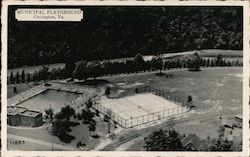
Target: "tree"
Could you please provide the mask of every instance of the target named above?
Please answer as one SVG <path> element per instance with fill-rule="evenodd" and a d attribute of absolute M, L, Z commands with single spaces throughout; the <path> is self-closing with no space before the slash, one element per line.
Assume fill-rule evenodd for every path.
<path fill-rule="evenodd" d="M 173 130 L 166 131 L 168 130 L 163 131 L 162 129 L 155 131 L 151 133 L 148 137 L 144 138 L 145 144 L 144 148 L 148 151 L 170 151 L 183 150 L 182 144 L 178 136 L 178 133 Z"/>
<path fill-rule="evenodd" d="M 219 36 L 217 46 L 216 44 L 215 48 L 226 49 L 228 48 L 228 32 L 227 34 L 224 30 Z"/>
<path fill-rule="evenodd" d="M 135 88 L 135 93 L 139 93 L 139 89 L 137 88 Z"/>
<path fill-rule="evenodd" d="M 25 64 L 30 65 L 45 64 L 59 62 L 66 62 L 71 59 L 76 60 L 84 59 L 87 60 L 108 59 L 134 56 L 139 52 L 143 52 L 143 55 L 152 55 L 156 52 L 177 52 L 196 49 L 224 48 L 227 49 L 242 49 L 243 42 L 242 21 L 242 8 L 233 7 L 207 8 L 197 8 L 187 7 L 183 8 L 169 7 L 156 7 L 155 9 L 144 7 L 130 9 L 122 7 L 105 7 L 101 8 L 92 8 L 88 15 L 89 18 L 84 25 L 76 23 L 72 29 L 60 29 L 55 25 L 37 25 L 32 29 L 28 29 L 30 24 L 24 24 L 20 27 L 10 26 L 10 36 L 12 37 L 9 43 L 12 54 L 8 56 L 8 67 L 17 67 Z M 16 23 L 14 16 L 10 16 L 9 21 Z M 15 15 L 14 7 L 10 11 L 10 15 Z M 130 19 L 126 20 L 120 20 L 129 15 Z M 23 39 L 28 33 L 30 38 Z M 66 22 L 62 27 L 67 28 Z M 45 32 L 53 32 L 52 34 L 44 33 Z M 100 14 L 104 9 L 105 13 Z M 114 21 L 118 24 L 114 26 Z M 135 25 L 130 25 L 133 23 L 138 23 Z M 94 28 L 100 27 L 100 30 Z"/>
<path fill-rule="evenodd" d="M 191 95 L 189 95 L 187 100 L 188 106 L 188 107 L 192 107 L 192 100 L 193 100 Z"/>
<path fill-rule="evenodd" d="M 215 60 L 213 58 L 211 61 L 211 67 L 217 66 L 216 65 Z"/>
<path fill-rule="evenodd" d="M 38 75 L 39 73 L 39 79 L 42 80 L 47 80 L 49 77 L 49 70 L 48 66 L 44 66 L 39 70 Z"/>
<path fill-rule="evenodd" d="M 72 131 L 71 130 L 70 127 L 70 123 L 66 120 L 60 119 L 56 119 L 56 120 L 52 122 L 52 135 L 53 135 L 57 136 L 60 140 L 66 143 L 70 143 L 75 137 L 68 134 L 68 132 Z"/>
<path fill-rule="evenodd" d="M 196 51 L 191 55 L 189 56 L 188 61 L 187 60 L 189 70 L 195 71 L 199 71 L 200 69 L 200 65 L 201 61 L 200 63 L 201 58 L 197 51 Z"/>
<path fill-rule="evenodd" d="M 91 132 L 95 131 L 96 129 L 96 122 L 93 120 L 91 120 L 88 126 L 90 132 L 90 136 L 91 136 Z"/>
<path fill-rule="evenodd" d="M 86 110 L 83 109 L 81 115 L 82 115 L 83 123 L 87 124 L 91 122 L 89 121 L 92 121 L 94 116 L 94 113 L 90 111 L 92 110 L 86 109 L 88 110 Z"/>
<path fill-rule="evenodd" d="M 20 82 L 20 76 L 18 71 L 17 70 L 15 81 L 16 79 L 16 83 L 19 84 Z"/>
<path fill-rule="evenodd" d="M 69 77 L 73 77 L 73 73 L 76 67 L 76 64 L 71 60 L 70 60 L 66 63 L 65 67 L 65 71 L 67 76 Z"/>
<path fill-rule="evenodd" d="M 82 79 L 86 80 L 89 76 L 88 77 L 87 62 L 83 60 L 79 62 L 76 67 L 74 73 L 73 71 L 73 76 L 78 79 Z"/>
<path fill-rule="evenodd" d="M 27 73 L 27 82 L 30 82 L 31 80 L 31 74 L 29 73 Z"/>
<path fill-rule="evenodd" d="M 101 75 L 101 66 L 100 61 L 96 60 L 94 61 L 88 62 L 86 69 L 87 68 L 88 75 L 89 77 L 93 77 L 94 79 L 99 76 Z"/>
<path fill-rule="evenodd" d="M 49 118 L 52 123 L 53 120 L 54 110 L 51 108 L 47 108 L 49 109 L 45 109 L 45 112 L 46 116 L 45 114 L 46 118 Z"/>
<path fill-rule="evenodd" d="M 133 60 L 133 65 L 136 71 L 141 70 L 143 70 L 145 67 L 145 62 L 141 54 L 139 53 L 137 53 L 137 54 Z"/>
<path fill-rule="evenodd" d="M 109 86 L 107 86 L 105 90 L 105 93 L 108 97 L 110 95 L 111 87 Z"/>
<path fill-rule="evenodd" d="M 222 66 L 223 60 L 222 59 L 222 55 L 218 55 L 216 58 L 216 62 L 215 60 L 216 64 L 215 62 L 216 66 Z"/>
<path fill-rule="evenodd" d="M 210 59 L 208 57 L 206 67 L 209 67 L 210 65 Z"/>
<path fill-rule="evenodd" d="M 78 149 L 82 144 L 80 140 L 79 143 L 78 141 L 76 145 Z"/>
<path fill-rule="evenodd" d="M 25 76 L 25 71 L 23 69 L 21 76 L 22 83 L 25 83 L 25 79 L 26 81 Z"/>
<path fill-rule="evenodd" d="M 71 117 L 75 115 L 75 111 L 71 106 L 67 105 L 67 106 L 61 108 L 60 115 L 61 113 L 62 118 L 67 120 L 68 122 L 70 118 Z"/>
<path fill-rule="evenodd" d="M 187 102 L 190 103 L 192 102 L 192 96 L 190 95 L 189 94 Z"/>
<path fill-rule="evenodd" d="M 202 65 L 204 68 L 207 64 L 207 61 L 204 57 L 202 60 Z"/>
<path fill-rule="evenodd" d="M 14 93 L 17 93 L 18 92 L 16 87 L 14 87 L 13 90 Z"/>
<path fill-rule="evenodd" d="M 13 75 L 13 71 L 11 71 L 10 79 L 10 83 L 13 84 L 15 83 L 15 80 Z"/>
<path fill-rule="evenodd" d="M 86 103 L 86 106 L 89 110 L 91 108 L 93 104 L 90 98 Z"/>
<path fill-rule="evenodd" d="M 233 143 L 232 141 L 228 141 L 227 139 L 223 140 L 216 140 L 218 141 L 209 147 L 210 151 L 232 151 L 233 149 Z"/>
<path fill-rule="evenodd" d="M 39 76 L 38 71 L 35 71 L 33 74 L 33 81 L 37 81 L 40 80 Z"/>
<path fill-rule="evenodd" d="M 239 66 L 239 60 L 237 60 L 235 64 L 235 66 Z"/>
<path fill-rule="evenodd" d="M 96 112 L 96 116 L 99 116 L 100 114 L 99 115 L 100 111 L 99 110 L 95 110 Z"/>
<path fill-rule="evenodd" d="M 163 66 L 163 62 L 161 57 L 159 56 L 155 58 L 152 58 L 154 59 L 150 62 L 152 62 L 153 69 L 159 70 L 159 72 L 160 74 Z"/>

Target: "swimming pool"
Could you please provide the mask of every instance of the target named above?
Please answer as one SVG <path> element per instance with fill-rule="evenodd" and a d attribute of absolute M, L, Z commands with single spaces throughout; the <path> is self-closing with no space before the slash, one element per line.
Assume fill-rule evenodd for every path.
<path fill-rule="evenodd" d="M 81 95 L 77 93 L 63 91 L 61 90 L 48 89 L 43 92 L 22 102 L 16 105 L 27 108 L 31 110 L 39 111 L 43 113 L 44 113 L 45 109 L 51 108 L 55 110 L 53 111 L 56 112 L 60 111 L 63 106 L 70 103 L 78 97 Z"/>

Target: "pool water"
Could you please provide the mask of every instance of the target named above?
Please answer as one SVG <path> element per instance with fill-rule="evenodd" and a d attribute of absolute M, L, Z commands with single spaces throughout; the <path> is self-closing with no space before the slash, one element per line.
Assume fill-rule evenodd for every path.
<path fill-rule="evenodd" d="M 49 89 L 33 97 L 18 104 L 18 106 L 20 106 L 25 107 L 31 110 L 39 111 L 43 113 L 44 113 L 45 109 L 51 108 L 54 109 L 54 113 L 55 113 L 61 110 L 62 107 L 70 103 L 74 100 L 79 96 L 79 94 L 75 93 L 58 90 L 55 90 Z"/>

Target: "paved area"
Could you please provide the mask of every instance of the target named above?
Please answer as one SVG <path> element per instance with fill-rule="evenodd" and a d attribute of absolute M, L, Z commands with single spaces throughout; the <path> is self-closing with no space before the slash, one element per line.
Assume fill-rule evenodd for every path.
<path fill-rule="evenodd" d="M 118 99 L 102 99 L 100 104 L 107 108 L 111 110 L 120 116 L 126 119 L 130 119 L 132 117 L 136 117 L 149 114 L 150 113 L 166 110 L 180 107 L 180 106 L 159 96 L 157 96 L 151 93 L 147 93 L 145 94 L 139 94 L 122 98 Z M 176 112 L 176 109 L 174 112 L 174 110 L 170 113 Z"/>

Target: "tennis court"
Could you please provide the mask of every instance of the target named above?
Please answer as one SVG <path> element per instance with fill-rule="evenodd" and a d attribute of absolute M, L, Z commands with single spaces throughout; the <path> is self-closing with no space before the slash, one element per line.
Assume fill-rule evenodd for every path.
<path fill-rule="evenodd" d="M 110 99 L 106 97 L 102 97 L 98 106 L 96 106 L 100 111 L 106 113 L 110 112 L 110 116 L 112 119 L 117 121 L 122 125 L 126 127 L 130 127 L 139 125 L 164 118 L 182 113 L 187 111 L 187 108 L 159 96 L 155 95 L 151 93 L 144 93 L 140 94 L 137 94 L 132 96 L 128 96 L 123 98 L 115 99 Z"/>

